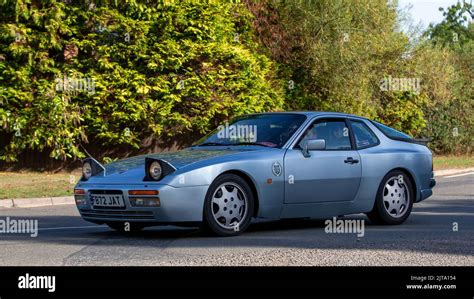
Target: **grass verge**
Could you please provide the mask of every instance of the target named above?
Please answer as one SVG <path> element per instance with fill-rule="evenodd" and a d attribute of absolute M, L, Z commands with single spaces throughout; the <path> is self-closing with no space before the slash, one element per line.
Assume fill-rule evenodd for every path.
<path fill-rule="evenodd" d="M 434 156 L 433 162 L 434 164 L 434 170 L 453 169 L 458 169 L 474 167 L 474 156 L 464 155 L 462 156 Z"/>
<path fill-rule="evenodd" d="M 73 188 L 80 177 L 80 172 L 66 173 L 58 173 L 24 172 L 19 173 L 13 172 L 0 172 L 0 199 L 44 197 L 69 196 L 73 194 Z"/>

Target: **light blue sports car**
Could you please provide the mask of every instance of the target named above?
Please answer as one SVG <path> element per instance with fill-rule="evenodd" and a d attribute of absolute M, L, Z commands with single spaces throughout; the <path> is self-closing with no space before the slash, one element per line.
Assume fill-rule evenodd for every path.
<path fill-rule="evenodd" d="M 83 160 L 83 175 L 74 191 L 76 203 L 80 213 L 85 220 L 100 224 L 104 223 L 117 230 L 132 231 L 148 226 L 171 224 L 185 226 L 201 225 L 217 235 L 229 236 L 238 234 L 246 230 L 252 219 L 325 218 L 347 214 L 366 213 L 372 222 L 382 224 L 399 224 L 404 222 L 410 214 L 413 205 L 431 196 L 435 181 L 433 177 L 432 154 L 422 142 L 389 127 L 362 117 L 347 114 L 324 112 L 287 112 L 245 115 L 223 125 L 188 148 L 178 152 L 153 154 L 124 159 L 103 166 L 93 158 Z"/>

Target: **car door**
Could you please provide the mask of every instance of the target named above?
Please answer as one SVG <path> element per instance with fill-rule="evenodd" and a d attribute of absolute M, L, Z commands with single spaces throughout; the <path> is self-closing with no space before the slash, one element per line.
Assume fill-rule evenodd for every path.
<path fill-rule="evenodd" d="M 287 150 L 284 160 L 285 186 L 285 203 L 291 204 L 302 203 L 312 203 L 333 202 L 350 201 L 354 199 L 358 190 L 361 178 L 361 168 L 360 157 L 354 146 L 354 139 L 350 131 L 350 126 L 345 118 L 324 118 L 313 121 L 299 138 L 295 146 Z M 327 147 L 323 150 L 309 151 L 310 156 L 304 157 L 302 150 L 302 144 L 309 139 L 324 139 Z"/>

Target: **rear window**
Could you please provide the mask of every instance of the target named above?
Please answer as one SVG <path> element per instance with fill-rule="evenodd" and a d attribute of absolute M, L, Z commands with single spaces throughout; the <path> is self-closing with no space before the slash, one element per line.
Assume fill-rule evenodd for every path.
<path fill-rule="evenodd" d="M 378 145 L 379 141 L 375 134 L 370 130 L 365 123 L 359 121 L 353 120 L 351 120 L 351 123 L 356 143 L 357 149 L 362 149 Z"/>
<path fill-rule="evenodd" d="M 412 140 L 412 137 L 406 134 L 396 130 L 392 128 L 377 122 L 373 121 L 371 122 L 384 134 L 388 137 L 392 139 L 399 140 Z"/>

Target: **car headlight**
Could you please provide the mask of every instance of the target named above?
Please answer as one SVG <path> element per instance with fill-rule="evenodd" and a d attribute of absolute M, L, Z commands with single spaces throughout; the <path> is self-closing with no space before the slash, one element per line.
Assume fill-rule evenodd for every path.
<path fill-rule="evenodd" d="M 153 161 L 150 165 L 149 169 L 149 173 L 150 177 L 154 180 L 158 180 L 161 178 L 162 174 L 162 168 L 159 162 L 157 161 Z"/>
<path fill-rule="evenodd" d="M 83 163 L 82 172 L 83 176 L 86 180 L 90 178 L 92 175 L 92 167 L 90 163 L 91 162 L 85 162 Z"/>
<path fill-rule="evenodd" d="M 175 171 L 177 169 L 168 162 L 161 159 L 158 159 L 146 157 L 145 160 L 145 166 L 144 168 L 145 172 L 145 176 L 144 181 L 158 181 L 162 179 Z"/>
<path fill-rule="evenodd" d="M 90 157 L 85 159 L 82 162 L 82 176 L 81 180 L 83 181 L 87 181 L 90 177 L 94 176 L 102 171 L 105 175 L 105 167 L 93 158 Z"/>

